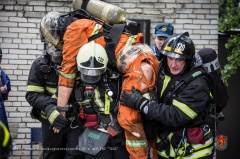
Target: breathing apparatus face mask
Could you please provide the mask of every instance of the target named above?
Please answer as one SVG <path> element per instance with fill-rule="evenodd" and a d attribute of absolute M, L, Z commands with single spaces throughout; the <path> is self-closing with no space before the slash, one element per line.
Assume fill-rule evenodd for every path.
<path fill-rule="evenodd" d="M 106 69 L 91 69 L 79 68 L 80 72 L 80 80 L 84 83 L 85 87 L 84 94 L 85 98 L 90 99 L 92 99 L 93 98 L 95 94 L 94 91 L 97 84 L 101 79 L 102 78 L 102 74 L 104 73 Z"/>
<path fill-rule="evenodd" d="M 54 63 L 55 64 L 60 66 L 62 62 L 62 52 L 63 51 L 57 50 L 51 54 L 51 59 Z"/>
<path fill-rule="evenodd" d="M 47 51 L 50 56 L 51 56 L 51 60 L 56 66 L 60 66 L 62 62 L 63 58 L 62 57 L 62 51 L 57 49 L 50 43 L 48 43 L 47 46 Z"/>

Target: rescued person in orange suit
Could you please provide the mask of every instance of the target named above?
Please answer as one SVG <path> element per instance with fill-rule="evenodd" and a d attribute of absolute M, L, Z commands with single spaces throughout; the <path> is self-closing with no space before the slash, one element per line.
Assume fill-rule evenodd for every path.
<path fill-rule="evenodd" d="M 214 128 L 211 124 L 214 122 L 208 122 L 211 118 L 208 112 L 211 106 L 213 99 L 211 93 L 211 85 L 207 76 L 198 76 L 178 91 L 174 91 L 174 89 L 185 75 L 192 70 L 197 68 L 194 67 L 195 57 L 195 49 L 193 41 L 189 37 L 188 31 L 171 36 L 164 42 L 161 52 L 163 57 L 162 66 L 159 71 L 156 84 L 157 88 L 157 96 L 155 100 L 149 100 L 143 97 L 142 92 L 132 87 L 133 94 L 124 90 L 120 100 L 121 104 L 138 110 L 155 120 L 159 121 L 158 131 L 157 148 L 159 158 L 181 158 L 185 159 L 192 158 L 213 159 L 214 140 L 212 134 Z M 201 134 L 197 136 L 197 138 L 195 134 Z"/>
<path fill-rule="evenodd" d="M 169 36 L 173 35 L 174 27 L 172 24 L 168 23 L 160 23 L 155 26 L 155 31 L 153 36 L 155 43 L 154 47 L 153 45 L 152 48 L 152 49 L 156 56 L 159 61 L 162 59 L 161 56 L 161 55 L 160 51 L 162 46 L 165 41 Z"/>

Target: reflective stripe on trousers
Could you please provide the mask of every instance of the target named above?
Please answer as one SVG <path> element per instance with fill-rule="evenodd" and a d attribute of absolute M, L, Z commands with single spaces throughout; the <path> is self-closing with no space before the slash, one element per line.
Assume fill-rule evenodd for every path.
<path fill-rule="evenodd" d="M 133 134 L 127 131 L 125 131 L 126 143 L 126 148 L 130 155 L 129 158 L 132 159 L 147 159 L 148 147 L 148 143 L 143 129 L 142 132 L 140 130 L 138 131 L 141 136 L 141 139 L 139 139 L 133 135 L 131 135 Z"/>

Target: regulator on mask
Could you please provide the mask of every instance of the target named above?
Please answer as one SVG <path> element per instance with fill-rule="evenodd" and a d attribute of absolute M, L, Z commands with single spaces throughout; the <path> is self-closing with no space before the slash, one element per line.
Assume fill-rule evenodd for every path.
<path fill-rule="evenodd" d="M 54 64 L 54 66 L 58 69 L 62 68 L 61 67 L 62 59 L 63 61 L 62 54 L 62 50 L 59 50 L 54 47 L 51 43 L 47 43 L 47 53 L 51 56 L 51 60 Z"/>
<path fill-rule="evenodd" d="M 101 45 L 96 43 L 92 41 L 81 47 L 76 58 L 79 74 L 80 72 L 80 80 L 82 81 L 84 88 L 84 97 L 88 99 L 90 99 L 94 97 L 95 93 L 94 92 L 95 87 L 96 89 L 96 85 L 101 79 L 103 74 L 106 72 L 108 60 L 107 54 L 105 50 Z"/>

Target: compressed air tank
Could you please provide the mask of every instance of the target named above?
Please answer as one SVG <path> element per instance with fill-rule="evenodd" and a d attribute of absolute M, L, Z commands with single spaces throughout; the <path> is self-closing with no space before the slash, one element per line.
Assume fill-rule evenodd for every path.
<path fill-rule="evenodd" d="M 125 13 L 123 9 L 117 6 L 115 6 L 111 4 L 97 0 L 89 0 L 89 1 L 86 7 L 86 11 L 90 14 L 104 21 L 109 24 L 114 24 L 123 23 L 126 19 Z M 84 0 L 74 0 L 72 4 L 74 10 L 81 9 L 82 4 Z"/>

